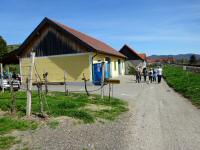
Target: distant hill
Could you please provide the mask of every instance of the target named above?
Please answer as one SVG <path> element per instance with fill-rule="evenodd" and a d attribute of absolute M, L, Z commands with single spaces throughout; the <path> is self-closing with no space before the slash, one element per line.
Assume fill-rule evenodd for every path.
<path fill-rule="evenodd" d="M 10 52 L 17 49 L 18 47 L 19 49 L 20 44 L 14 44 L 10 45 L 7 45 L 8 52 Z"/>
<path fill-rule="evenodd" d="M 200 59 L 200 54 L 196 54 L 189 53 L 187 54 L 170 55 L 152 55 L 147 58 L 151 58 L 155 59 L 162 58 L 171 58 L 172 57 L 176 59 L 176 60 L 185 59 L 189 60 L 192 55 L 195 55 L 197 59 Z"/>

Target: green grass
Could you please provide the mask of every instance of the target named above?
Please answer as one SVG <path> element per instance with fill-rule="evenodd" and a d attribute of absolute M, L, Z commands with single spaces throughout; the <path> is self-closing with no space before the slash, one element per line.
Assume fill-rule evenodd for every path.
<path fill-rule="evenodd" d="M 59 123 L 59 122 L 55 120 L 52 120 L 47 123 L 47 124 L 50 128 L 55 129 L 58 127 Z"/>
<path fill-rule="evenodd" d="M 173 87 L 176 91 L 180 93 L 187 98 L 189 98 L 193 104 L 200 108 L 200 74 L 198 74 L 190 72 L 185 71 L 181 68 L 176 67 L 172 66 L 165 66 L 164 69 L 164 76 L 166 80 L 169 85 L 169 86 Z"/>
<path fill-rule="evenodd" d="M 16 138 L 12 136 L 0 136 L 0 150 L 6 149 L 10 148 L 13 144 L 16 144 L 20 142 L 19 140 L 16 140 Z"/>
<path fill-rule="evenodd" d="M 110 98 L 106 97 L 102 100 L 99 95 L 93 95 L 89 97 L 85 94 L 75 94 L 71 92 L 69 96 L 65 96 L 65 93 L 61 92 L 50 92 L 46 97 L 46 101 L 44 104 L 44 108 L 47 114 L 53 117 L 64 116 L 68 116 L 77 119 L 81 120 L 85 123 L 93 123 L 98 118 L 109 120 L 113 120 L 117 118 L 120 114 L 128 110 L 127 103 L 121 100 L 114 98 L 108 99 Z M 9 136 L 2 136 L 15 130 L 19 130 L 21 131 L 28 130 L 32 130 L 37 128 L 37 124 L 33 122 L 20 119 L 20 117 L 25 115 L 26 111 L 26 92 L 16 92 L 16 107 L 17 111 L 18 119 L 16 119 L 10 116 L 4 116 L 0 117 L 0 149 L 6 149 L 17 143 L 15 137 Z M 10 111 L 11 107 L 11 95 L 8 91 L 0 94 L 0 109 L 4 111 Z M 39 98 L 36 92 L 32 92 L 32 113 L 37 114 L 40 112 Z M 55 129 L 59 125 L 59 121 L 53 120 L 47 123 L 48 127 Z M 91 109 L 87 107 L 85 107 L 92 104 L 99 106 L 104 109 L 98 110 Z M 104 108 L 105 105 L 105 110 Z"/>
<path fill-rule="evenodd" d="M 33 130 L 37 128 L 37 124 L 33 122 L 28 121 L 19 119 L 16 119 L 6 116 L 2 117 L 0 117 L 0 135 L 8 133 L 12 131 L 13 130 L 26 130 L 30 129 Z"/>
<path fill-rule="evenodd" d="M 12 117 L 8 116 L 1 116 L 0 119 L 0 150 L 3 149 L 7 149 L 11 147 L 11 146 L 20 142 L 19 140 L 16 140 L 16 138 L 12 136 L 4 136 L 4 135 L 9 133 L 15 130 L 21 130 L 19 131 L 29 130 L 33 130 L 37 128 L 37 123 L 31 121 L 23 120 L 19 118 L 16 119 Z"/>
<path fill-rule="evenodd" d="M 82 120 L 85 123 L 90 123 L 95 122 L 96 118 L 101 118 L 109 120 L 113 120 L 123 112 L 128 110 L 127 107 L 127 103 L 121 100 L 115 98 L 111 98 L 109 101 L 108 97 L 106 97 L 102 100 L 100 96 L 98 95 L 93 95 L 89 97 L 85 94 L 70 93 L 70 95 L 68 96 L 64 96 L 66 95 L 62 92 L 51 92 L 46 96 L 45 109 L 46 113 L 51 116 L 55 117 L 62 116 L 68 116 L 73 118 Z M 26 93 L 24 92 L 17 92 L 16 95 L 16 102 L 17 112 L 19 116 L 24 116 L 26 111 Z M 6 111 L 10 110 L 10 95 L 8 92 L 4 92 L 6 93 L 0 95 L 0 109 Z M 32 113 L 38 114 L 40 111 L 39 99 L 36 92 L 32 92 Z M 106 110 L 96 111 L 83 108 L 86 106 L 90 104 L 101 105 L 106 106 L 110 106 L 111 108 L 112 109 Z"/>

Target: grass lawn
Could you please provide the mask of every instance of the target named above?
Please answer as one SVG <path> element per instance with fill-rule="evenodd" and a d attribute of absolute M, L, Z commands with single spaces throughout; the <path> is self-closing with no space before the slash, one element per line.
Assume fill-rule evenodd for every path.
<path fill-rule="evenodd" d="M 19 119 L 15 119 L 9 116 L 1 116 L 0 119 L 0 150 L 4 149 L 8 149 L 9 148 L 14 144 L 20 143 L 20 141 L 15 139 L 17 138 L 13 136 L 5 136 L 5 134 L 7 134 L 14 130 L 18 130 L 22 131 L 27 130 L 33 130 L 37 128 L 37 123 L 32 122 L 30 121 L 24 120 L 17 118 Z"/>
<path fill-rule="evenodd" d="M 164 77 L 165 77 L 167 82 L 169 85 L 169 86 L 173 87 L 176 91 L 180 93 L 187 98 L 189 98 L 193 104 L 200 108 L 200 74 L 185 71 L 181 68 L 172 66 L 165 66 L 164 69 Z"/>
<path fill-rule="evenodd" d="M 101 118 L 107 120 L 113 120 L 117 118 L 121 113 L 128 110 L 127 103 L 121 100 L 115 98 L 111 98 L 110 101 L 107 96 L 102 100 L 100 96 L 96 95 L 92 95 L 88 97 L 86 94 L 72 94 L 72 93 L 67 96 L 62 92 L 51 92 L 46 95 L 44 105 L 44 109 L 47 114 L 52 117 L 67 116 L 77 119 L 81 120 L 85 123 L 90 123 L 95 122 L 96 118 Z M 10 133 L 14 130 L 20 130 L 20 131 L 36 129 L 38 124 L 34 122 L 22 119 L 21 117 L 25 116 L 26 110 L 26 92 L 16 92 L 16 100 L 17 118 L 8 115 L 4 116 L 0 115 L 0 149 L 6 149 L 10 148 L 14 144 L 21 142 L 16 140 L 16 137 L 5 135 Z M 10 111 L 11 107 L 11 94 L 7 91 L 0 94 L 0 109 L 3 111 Z M 40 105 L 39 98 L 36 92 L 32 92 L 32 113 L 37 115 L 40 111 Z M 56 120 L 50 120 L 47 124 L 50 128 L 55 129 L 60 123 Z"/>
<path fill-rule="evenodd" d="M 100 96 L 96 95 L 89 96 L 89 97 L 85 94 L 76 94 L 72 93 L 68 96 L 64 96 L 66 95 L 62 92 L 50 92 L 46 97 L 46 101 L 44 105 L 46 113 L 51 116 L 55 117 L 62 116 L 67 116 L 78 119 L 82 120 L 85 123 L 90 123 L 95 122 L 96 118 L 100 118 L 108 120 L 113 120 L 117 117 L 123 112 L 127 111 L 127 103 L 121 100 L 115 98 L 111 98 L 109 101 L 108 97 L 106 97 L 102 100 Z M 17 92 L 16 95 L 16 102 L 17 112 L 19 116 L 24 116 L 26 111 L 26 93 L 24 92 Z M 4 111 L 6 111 L 10 110 L 10 93 L 6 92 L 5 93 L 0 95 L 0 109 Z M 32 92 L 32 113 L 36 113 L 35 114 L 40 112 L 40 107 L 39 100 L 38 96 L 36 92 Z M 101 109 L 91 109 L 86 106 L 91 105 L 91 104 L 97 106 L 101 106 Z"/>
<path fill-rule="evenodd" d="M 37 128 L 37 124 L 34 122 L 24 120 L 20 119 L 15 119 L 8 116 L 2 116 L 4 117 L 0 117 L 0 135 L 8 133 L 13 130 L 23 130 L 21 131 L 29 129 L 33 130 Z"/>
<path fill-rule="evenodd" d="M 55 120 L 50 120 L 47 124 L 50 128 L 55 129 L 59 124 L 59 122 Z"/>
<path fill-rule="evenodd" d="M 16 138 L 12 136 L 0 136 L 0 150 L 6 149 L 10 148 L 13 144 L 16 144 L 20 142 L 19 140 L 16 140 Z"/>

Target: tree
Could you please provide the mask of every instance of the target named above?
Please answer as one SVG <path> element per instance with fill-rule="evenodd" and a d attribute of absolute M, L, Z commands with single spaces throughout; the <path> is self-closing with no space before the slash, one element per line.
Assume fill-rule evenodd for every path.
<path fill-rule="evenodd" d="M 129 75 L 135 75 L 136 73 L 136 69 L 134 67 L 130 66 L 128 66 L 128 71 Z"/>
<path fill-rule="evenodd" d="M 196 56 L 194 55 L 193 54 L 190 58 L 189 63 L 192 64 L 196 64 L 197 62 Z"/>
<path fill-rule="evenodd" d="M 2 61 L 3 57 L 7 52 L 7 44 L 5 40 L 4 40 L 2 36 L 0 36 L 0 61 Z"/>

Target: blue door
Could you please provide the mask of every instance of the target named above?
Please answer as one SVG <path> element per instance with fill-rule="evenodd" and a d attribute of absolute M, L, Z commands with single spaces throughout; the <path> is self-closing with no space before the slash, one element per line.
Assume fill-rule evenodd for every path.
<path fill-rule="evenodd" d="M 102 84 L 101 83 L 102 75 L 102 63 L 95 63 L 97 64 L 93 64 L 93 84 L 98 85 Z M 105 76 L 104 74 L 105 79 L 109 79 L 110 77 L 110 64 L 109 63 L 105 63 Z"/>
<path fill-rule="evenodd" d="M 102 84 L 101 83 L 102 73 L 102 64 L 100 63 L 96 63 L 98 64 L 93 64 L 93 84 L 98 85 Z"/>
<path fill-rule="evenodd" d="M 105 65 L 105 78 L 108 79 L 110 78 L 110 65 L 111 64 L 107 63 Z"/>

